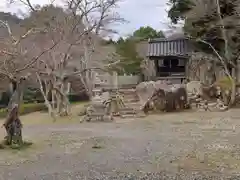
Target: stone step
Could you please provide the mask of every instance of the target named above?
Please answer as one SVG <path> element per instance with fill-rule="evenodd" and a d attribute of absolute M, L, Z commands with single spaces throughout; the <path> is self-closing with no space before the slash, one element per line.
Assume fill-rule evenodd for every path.
<path fill-rule="evenodd" d="M 133 93 L 129 94 L 130 93 L 126 94 L 121 93 L 121 95 L 126 97 L 127 96 L 136 96 L 137 98 L 137 94 Z"/>
<path fill-rule="evenodd" d="M 140 100 L 136 99 L 124 99 L 123 102 L 126 103 L 138 102 Z"/>
<path fill-rule="evenodd" d="M 134 90 L 126 90 L 128 91 L 124 90 L 126 91 L 119 91 L 119 93 L 124 94 L 136 94 L 136 91 Z"/>
<path fill-rule="evenodd" d="M 90 113 L 89 116 L 92 117 L 104 116 L 106 114 L 103 112 L 92 112 L 94 113 Z"/>
<path fill-rule="evenodd" d="M 127 106 L 123 107 L 119 110 L 135 110 L 131 107 Z"/>
<path fill-rule="evenodd" d="M 131 110 L 127 111 L 118 111 L 122 114 L 135 114 L 137 113 L 133 110 L 129 111 Z"/>
<path fill-rule="evenodd" d="M 137 114 L 132 112 L 130 113 L 131 112 L 125 113 L 125 112 L 121 112 L 120 115 L 135 115 Z"/>
<path fill-rule="evenodd" d="M 126 95 L 128 96 L 124 95 L 121 97 L 125 99 L 131 98 L 134 99 L 139 99 L 139 97 L 134 95 Z"/>
<path fill-rule="evenodd" d="M 136 110 L 140 109 L 140 105 L 127 105 L 125 106 L 134 110 Z"/>
<path fill-rule="evenodd" d="M 139 106 L 138 101 L 133 101 L 131 102 L 124 102 L 124 103 L 126 107 L 130 107 L 135 106 L 133 107 Z"/>
<path fill-rule="evenodd" d="M 104 107 L 104 104 L 100 101 L 94 101 L 96 102 L 93 102 L 92 101 L 91 106 L 95 108 L 96 106 L 96 108 L 100 107 Z"/>
<path fill-rule="evenodd" d="M 137 96 L 135 97 L 139 96 L 135 93 L 126 93 L 128 94 L 119 93 L 123 96 Z"/>
<path fill-rule="evenodd" d="M 135 110 L 131 108 L 127 109 L 121 110 L 123 109 L 119 110 L 119 112 L 130 113 L 135 113 Z"/>
<path fill-rule="evenodd" d="M 132 111 L 136 112 L 139 111 L 140 108 L 138 107 L 129 107 Z M 129 111 L 131 110 L 126 110 Z"/>
<path fill-rule="evenodd" d="M 126 109 L 124 110 L 123 110 L 118 111 L 122 114 L 135 114 L 136 113 L 134 109 Z"/>
<path fill-rule="evenodd" d="M 123 98 L 138 98 L 138 96 L 134 95 L 122 95 Z"/>
<path fill-rule="evenodd" d="M 91 111 L 98 113 L 99 112 L 105 112 L 105 108 L 96 108 Z"/>
<path fill-rule="evenodd" d="M 123 118 L 134 118 L 135 116 L 135 114 L 121 114 L 120 117 Z"/>
<path fill-rule="evenodd" d="M 137 94 L 135 93 L 119 93 L 123 96 L 137 96 Z"/>
<path fill-rule="evenodd" d="M 102 110 L 107 108 L 104 106 L 97 106 L 93 107 L 95 106 L 91 107 L 90 106 L 89 110 L 95 110 L 93 111 L 98 110 Z"/>
<path fill-rule="evenodd" d="M 132 88 L 128 89 L 119 89 L 119 92 L 122 93 L 129 93 L 136 92 L 136 90 Z"/>
<path fill-rule="evenodd" d="M 123 98 L 140 98 L 136 95 L 132 94 L 130 95 L 122 95 Z"/>
<path fill-rule="evenodd" d="M 120 94 L 127 94 L 125 95 L 130 94 L 137 94 L 136 91 L 119 91 Z"/>
<path fill-rule="evenodd" d="M 122 94 L 123 97 L 138 97 L 137 94 Z"/>
<path fill-rule="evenodd" d="M 131 102 L 125 103 L 126 107 L 140 107 L 141 106 L 139 102 L 140 101 L 135 101 L 137 102 Z"/>
<path fill-rule="evenodd" d="M 138 95 L 134 92 L 129 92 L 123 93 L 125 92 L 121 92 L 119 93 L 123 96 L 136 96 Z"/>
<path fill-rule="evenodd" d="M 120 117 L 123 118 L 143 118 L 147 116 L 144 112 L 137 112 L 139 113 L 131 114 L 120 114 Z"/>

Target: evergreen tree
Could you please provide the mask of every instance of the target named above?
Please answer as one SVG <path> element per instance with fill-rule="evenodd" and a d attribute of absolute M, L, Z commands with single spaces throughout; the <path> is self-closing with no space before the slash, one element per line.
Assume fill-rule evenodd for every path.
<path fill-rule="evenodd" d="M 133 33 L 133 37 L 139 40 L 148 40 L 150 38 L 161 38 L 165 37 L 163 32 L 162 31 L 158 31 L 149 26 L 145 26 L 147 27 L 141 27 Z"/>
<path fill-rule="evenodd" d="M 117 57 L 120 58 L 120 62 L 116 64 L 116 65 L 113 69 L 117 71 L 121 74 L 125 73 L 128 74 L 140 74 L 141 72 L 140 64 L 144 57 L 140 57 L 137 51 L 137 45 L 142 41 L 146 41 L 150 38 L 160 38 L 165 37 L 163 32 L 162 31 L 158 31 L 152 28 L 153 27 L 146 26 L 148 27 L 141 27 L 137 30 L 129 37 L 125 39 L 121 37 L 116 41 L 115 46 Z"/>
<path fill-rule="evenodd" d="M 226 39 L 227 38 L 228 53 L 229 52 L 232 59 L 237 58 L 237 54 L 239 54 L 240 42 L 239 14 L 238 12 L 240 1 L 238 0 L 219 0 L 220 6 L 220 11 L 221 17 L 217 14 L 217 8 L 216 0 L 211 1 L 205 0 L 200 1 L 192 0 L 170 0 L 171 7 L 168 13 L 168 15 L 171 19 L 173 23 L 177 23 L 181 19 L 185 20 L 184 30 L 187 35 L 196 39 L 201 39 L 209 43 L 224 57 L 225 52 Z M 214 54 L 213 50 L 206 44 L 197 44 L 200 49 L 205 52 Z M 226 38 L 224 37 L 222 31 L 224 27 Z M 222 27 L 220 17 L 223 22 L 224 26 Z"/>
<path fill-rule="evenodd" d="M 118 72 L 121 74 L 125 73 L 128 74 L 139 74 L 140 72 L 140 64 L 142 60 L 141 56 L 140 58 L 136 50 L 136 43 L 133 39 L 129 38 L 125 40 L 122 38 L 120 38 L 117 42 L 115 46 L 116 50 L 116 54 L 120 57 L 120 63 L 117 64 L 118 68 Z"/>

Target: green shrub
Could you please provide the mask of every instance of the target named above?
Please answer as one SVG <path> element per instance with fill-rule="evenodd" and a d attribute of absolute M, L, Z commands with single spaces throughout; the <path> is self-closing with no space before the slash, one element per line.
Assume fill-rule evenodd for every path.
<path fill-rule="evenodd" d="M 5 118 L 7 115 L 7 110 L 5 108 L 1 108 L 3 109 L 0 109 L 0 118 Z"/>
<path fill-rule="evenodd" d="M 11 97 L 11 93 L 9 92 L 3 92 L 2 95 L 2 99 L 1 97 L 0 103 L 1 107 L 6 107 L 7 106 L 9 101 Z"/>
<path fill-rule="evenodd" d="M 230 79 L 228 79 L 230 78 L 226 76 L 222 78 L 215 82 L 215 86 L 216 85 L 220 87 L 225 90 L 231 90 L 232 88 L 232 84 Z"/>
<path fill-rule="evenodd" d="M 69 102 L 74 103 L 75 102 L 79 102 L 88 101 L 89 99 L 89 97 L 85 94 L 78 95 L 76 94 L 70 94 L 69 96 L 68 94 Z"/>
<path fill-rule="evenodd" d="M 43 103 L 44 101 L 43 97 L 39 89 L 35 88 L 27 88 L 26 90 L 25 88 L 23 99 L 24 103 L 33 103 L 37 102 L 38 103 Z"/>
<path fill-rule="evenodd" d="M 47 110 L 47 109 L 44 103 L 41 103 L 37 104 L 24 104 L 20 106 L 20 112 L 19 110 L 20 115 L 23 115 L 28 114 L 34 112 L 40 111 L 44 111 Z M 4 118 L 6 117 L 8 113 L 6 108 L 2 108 L 1 110 L 0 108 L 0 118 Z"/>

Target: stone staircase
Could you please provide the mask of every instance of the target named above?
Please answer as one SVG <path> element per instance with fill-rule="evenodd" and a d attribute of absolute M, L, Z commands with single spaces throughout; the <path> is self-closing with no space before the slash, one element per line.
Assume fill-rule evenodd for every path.
<path fill-rule="evenodd" d="M 124 103 L 126 107 L 122 108 L 121 108 L 120 112 L 120 116 L 123 118 L 140 117 L 142 117 L 144 114 L 139 110 L 140 108 L 140 102 L 135 89 L 119 89 L 119 92 L 120 94 L 123 98 Z"/>

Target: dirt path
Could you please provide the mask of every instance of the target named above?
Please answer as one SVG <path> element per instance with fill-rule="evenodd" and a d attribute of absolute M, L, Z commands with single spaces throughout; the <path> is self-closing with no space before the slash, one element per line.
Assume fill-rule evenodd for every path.
<path fill-rule="evenodd" d="M 202 180 L 204 175 L 210 179 L 220 179 L 220 177 L 235 176 L 240 172 L 240 145 L 239 141 L 240 135 L 240 113 L 237 109 L 224 113 L 179 113 L 160 115 L 151 115 L 144 119 L 130 119 L 118 120 L 112 123 L 77 123 L 76 119 L 69 124 L 65 123 L 27 124 L 24 127 L 24 132 L 25 138 L 33 141 L 35 145 L 30 149 L 18 152 L 14 151 L 12 152 L 0 151 L 0 179 L 7 180 L 35 180 L 42 179 L 46 180 L 91 179 L 145 179 L 175 179 L 176 174 L 181 174 L 183 180 L 190 178 L 197 177 Z M 26 120 L 30 117 L 24 117 Z M 236 177 L 232 179 L 240 179 Z"/>

